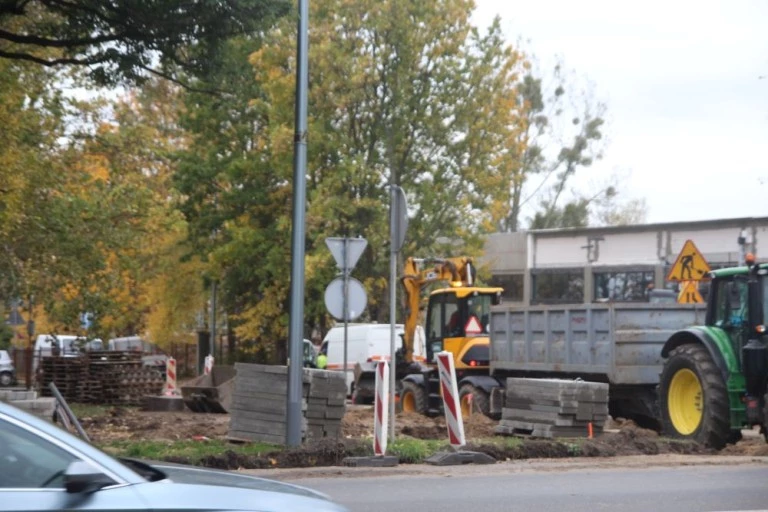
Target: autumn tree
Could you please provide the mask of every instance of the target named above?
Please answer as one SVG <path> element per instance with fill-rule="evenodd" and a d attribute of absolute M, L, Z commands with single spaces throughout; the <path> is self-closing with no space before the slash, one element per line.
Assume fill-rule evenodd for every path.
<path fill-rule="evenodd" d="M 57 76 L 45 69 L 14 61 L 0 61 L 0 119 L 4 127 L 0 135 L 0 175 L 3 184 L 0 191 L 0 234 L 3 240 L 0 260 L 0 293 L 4 300 L 45 296 L 54 286 L 52 277 L 64 273 L 75 274 L 92 264 L 88 250 L 78 257 L 80 251 L 86 249 L 87 241 L 81 237 L 89 218 L 81 203 L 66 196 L 65 191 L 70 179 L 61 160 L 62 148 L 57 140 L 65 133 L 64 118 L 67 111 L 65 102 L 55 87 Z"/>
<path fill-rule="evenodd" d="M 71 190 L 73 196 L 81 195 L 100 212 L 105 228 L 93 249 L 102 259 L 102 266 L 90 276 L 90 283 L 72 284 L 80 292 L 66 303 L 68 307 L 92 312 L 95 320 L 94 330 L 109 336 L 149 333 L 154 341 L 165 342 L 182 332 L 184 336 L 194 330 L 194 320 L 203 303 L 198 261 L 185 259 L 186 222 L 176 208 L 175 193 L 171 183 L 175 152 L 185 145 L 185 137 L 177 121 L 182 107 L 179 89 L 162 80 L 147 82 L 141 90 L 129 94 L 112 105 L 112 118 L 95 120 L 96 131 L 82 135 L 82 144 L 72 150 L 76 156 L 74 170 L 82 172 L 89 180 L 84 188 Z"/>
<path fill-rule="evenodd" d="M 468 22 L 473 3 L 463 0 L 445 0 L 425 5 L 399 0 L 353 2 L 326 0 L 311 3 L 309 140 L 307 186 L 306 324 L 322 327 L 329 320 L 322 301 L 324 289 L 336 272 L 324 240 L 330 236 L 365 236 L 370 244 L 355 272 L 369 290 L 368 318 L 383 320 L 387 314 L 388 182 L 404 187 L 413 213 L 405 253 L 416 255 L 433 255 L 439 236 L 463 239 L 456 252 L 480 250 L 482 232 L 490 230 L 504 200 L 505 186 L 517 164 L 519 148 L 516 89 L 524 59 L 502 39 L 498 22 L 483 34 Z M 241 338 L 255 340 L 278 360 L 284 357 L 284 341 L 287 337 L 292 183 L 296 23 L 288 18 L 263 36 L 263 42 L 250 41 L 253 84 L 242 83 L 237 58 L 223 60 L 219 75 L 200 85 L 208 88 L 225 81 L 248 93 L 211 98 L 190 95 L 187 126 L 195 137 L 175 179 L 185 199 L 184 210 L 194 242 L 214 262 Z M 232 47 L 234 58 L 242 47 Z"/>
<path fill-rule="evenodd" d="M 563 223 L 574 226 L 586 221 L 589 198 L 569 198 L 568 185 L 578 170 L 590 167 L 602 155 L 605 106 L 596 100 L 591 92 L 580 87 L 576 78 L 564 72 L 562 64 L 557 64 L 551 75 L 539 76 L 533 70 L 522 77 L 518 90 L 521 105 L 522 127 L 520 134 L 520 144 L 523 149 L 518 171 L 509 183 L 509 199 L 506 214 L 497 224 L 498 231 L 515 231 L 520 228 L 523 208 L 531 202 L 538 205 L 531 227 L 543 226 L 554 227 Z"/>
<path fill-rule="evenodd" d="M 180 0 L 146 1 L 120 0 L 110 1 L 92 0 L 54 1 L 48 0 L 10 0 L 0 2 L 0 58 L 27 61 L 46 66 L 81 66 L 98 85 L 112 85 L 122 82 L 142 82 L 150 73 L 179 81 L 185 75 L 199 73 L 217 59 L 221 43 L 234 35 L 254 33 L 262 28 L 265 21 L 286 12 L 289 2 L 277 0 L 186 1 Z"/>

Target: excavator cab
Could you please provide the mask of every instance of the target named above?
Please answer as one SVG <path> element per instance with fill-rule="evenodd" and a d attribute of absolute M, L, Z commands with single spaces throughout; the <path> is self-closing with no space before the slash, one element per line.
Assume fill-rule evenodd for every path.
<path fill-rule="evenodd" d="M 457 371 L 463 369 L 478 369 L 489 366 L 489 352 L 488 335 L 490 307 L 501 302 L 501 288 L 465 287 L 439 288 L 430 294 L 426 317 L 427 349 L 427 363 L 435 363 L 435 353 L 445 350 L 454 353 L 454 361 Z"/>

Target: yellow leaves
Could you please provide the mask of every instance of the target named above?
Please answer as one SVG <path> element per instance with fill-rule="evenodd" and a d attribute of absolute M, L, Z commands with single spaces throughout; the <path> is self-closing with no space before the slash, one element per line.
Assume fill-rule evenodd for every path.
<path fill-rule="evenodd" d="M 93 181 L 99 181 L 106 182 L 109 178 L 110 173 L 108 166 L 108 162 L 104 155 L 98 154 L 87 154 L 89 155 L 84 155 L 82 164 L 83 168 L 87 175 L 89 175 Z"/>
<path fill-rule="evenodd" d="M 62 288 L 61 292 L 63 296 L 64 300 L 71 301 L 76 299 L 80 294 L 78 289 L 69 283 Z"/>
<path fill-rule="evenodd" d="M 235 333 L 238 338 L 248 340 L 254 340 L 258 342 L 267 343 L 277 341 L 273 338 L 287 339 L 288 333 L 287 312 L 284 302 L 288 294 L 288 283 L 274 283 L 263 290 L 263 297 L 255 304 L 247 308 L 241 313 L 231 317 L 239 323 L 235 329 Z M 264 339 L 265 333 L 269 333 L 270 339 Z"/>

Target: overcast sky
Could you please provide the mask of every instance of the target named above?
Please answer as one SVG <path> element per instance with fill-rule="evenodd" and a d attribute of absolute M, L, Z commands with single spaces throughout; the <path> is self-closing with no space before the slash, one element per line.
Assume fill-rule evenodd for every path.
<path fill-rule="evenodd" d="M 546 0 L 522 2 L 501 2 L 497 0 L 476 0 L 475 23 L 485 27 L 497 13 L 501 18 L 503 30 L 511 42 L 521 39 L 544 67 L 560 56 L 566 67 L 593 84 L 596 97 L 607 105 L 608 139 L 604 160 L 582 172 L 578 185 L 584 186 L 590 179 L 608 177 L 615 171 L 628 175 L 622 192 L 646 199 L 649 223 L 768 215 L 768 23 L 768 0 L 697 1 L 679 0 L 632 2 L 601 0 Z"/>

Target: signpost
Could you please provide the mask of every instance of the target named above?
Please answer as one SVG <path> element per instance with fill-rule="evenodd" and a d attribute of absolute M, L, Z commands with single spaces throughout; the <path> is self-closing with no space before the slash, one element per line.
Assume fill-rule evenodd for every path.
<path fill-rule="evenodd" d="M 390 380 L 389 391 L 389 437 L 392 442 L 395 438 L 395 401 L 394 397 L 396 388 L 396 301 L 397 265 L 397 256 L 403 246 L 408 225 L 407 208 L 407 203 L 404 190 L 400 187 L 391 183 L 390 190 L 390 285 L 390 369 L 389 376 Z"/>
<path fill-rule="evenodd" d="M 698 290 L 698 282 L 709 279 L 708 274 L 711 269 L 706 260 L 695 245 L 692 240 L 687 240 L 667 276 L 667 281 L 677 281 L 681 283 L 680 292 L 678 296 L 678 303 L 690 304 L 695 303 L 703 303 L 704 299 Z"/>
<path fill-rule="evenodd" d="M 347 379 L 348 353 L 348 322 L 359 317 L 367 305 L 367 295 L 361 283 L 349 275 L 367 246 L 367 240 L 363 238 L 326 238 L 326 244 L 331 252 L 342 275 L 333 280 L 325 290 L 324 298 L 327 309 L 336 319 L 344 321 L 344 339 L 343 362 L 344 378 Z"/>

